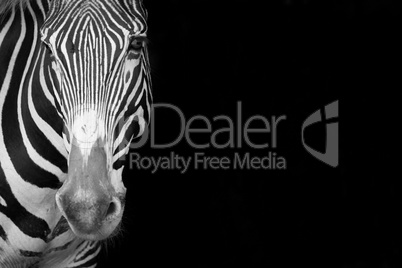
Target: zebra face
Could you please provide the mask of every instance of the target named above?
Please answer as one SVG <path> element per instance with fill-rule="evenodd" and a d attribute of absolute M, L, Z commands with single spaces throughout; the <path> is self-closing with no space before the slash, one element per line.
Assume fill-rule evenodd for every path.
<path fill-rule="evenodd" d="M 56 107 L 65 126 L 63 136 L 66 148 L 69 153 L 68 166 L 68 175 L 56 195 L 56 202 L 62 214 L 67 220 L 73 232 L 82 239 L 97 240 L 108 238 L 120 223 L 124 207 L 124 201 L 126 190 L 122 181 L 122 165 L 120 160 L 126 155 L 131 139 L 141 135 L 149 118 L 151 100 L 149 66 L 146 44 L 146 30 L 145 11 L 140 0 L 101 0 L 53 0 L 47 17 L 41 30 L 42 38 L 48 54 L 48 72 L 54 93 Z"/>

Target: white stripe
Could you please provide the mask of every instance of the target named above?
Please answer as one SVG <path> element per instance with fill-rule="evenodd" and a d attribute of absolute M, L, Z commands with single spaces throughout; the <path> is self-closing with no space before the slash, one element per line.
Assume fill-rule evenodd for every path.
<path fill-rule="evenodd" d="M 5 207 L 7 207 L 7 204 L 5 200 L 0 196 L 0 204 Z"/>

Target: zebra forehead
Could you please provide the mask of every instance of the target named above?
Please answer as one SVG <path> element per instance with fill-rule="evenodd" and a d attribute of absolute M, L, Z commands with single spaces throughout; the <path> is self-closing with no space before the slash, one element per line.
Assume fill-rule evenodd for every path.
<path fill-rule="evenodd" d="M 108 40 L 113 42 L 118 41 L 121 49 L 125 40 L 132 36 L 142 36 L 146 34 L 147 29 L 145 9 L 142 8 L 142 4 L 137 0 L 126 1 L 108 0 L 71 0 L 67 1 L 63 0 L 53 0 L 46 20 L 41 29 L 42 40 L 49 45 L 51 38 L 57 47 L 64 41 L 68 40 L 76 45 L 79 41 L 83 41 L 82 37 L 89 34 L 94 40 L 97 38 L 103 38 L 102 43 Z"/>
<path fill-rule="evenodd" d="M 111 27 L 124 28 L 130 31 L 145 31 L 146 29 L 145 12 L 138 0 L 125 1 L 109 0 L 53 0 L 50 6 L 50 8 L 44 27 L 49 28 L 53 30 L 57 30 L 61 28 L 71 28 L 70 25 L 79 23 L 81 21 L 91 20 L 101 27 L 106 28 Z"/>

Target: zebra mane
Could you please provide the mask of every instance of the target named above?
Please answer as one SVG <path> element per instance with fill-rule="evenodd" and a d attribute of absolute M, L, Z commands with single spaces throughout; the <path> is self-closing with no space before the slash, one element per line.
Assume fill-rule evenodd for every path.
<path fill-rule="evenodd" d="M 0 0 L 0 16 L 5 14 L 9 12 L 12 8 L 20 4 L 21 2 L 24 6 L 25 5 L 31 0 Z"/>

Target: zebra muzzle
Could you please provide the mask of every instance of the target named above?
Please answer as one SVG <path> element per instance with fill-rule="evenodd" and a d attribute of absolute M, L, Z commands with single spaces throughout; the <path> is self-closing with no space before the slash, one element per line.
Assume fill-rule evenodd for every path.
<path fill-rule="evenodd" d="M 123 204 L 121 200 L 113 187 L 108 174 L 107 165 L 107 158 L 103 147 L 93 147 L 88 155 L 83 155 L 81 148 L 73 145 L 70 152 L 70 158 L 67 178 L 63 185 L 56 194 L 56 202 L 62 214 L 67 220 L 72 231 L 79 237 L 89 240 L 99 240 L 104 239 L 111 235 L 120 222 L 123 210 Z"/>

